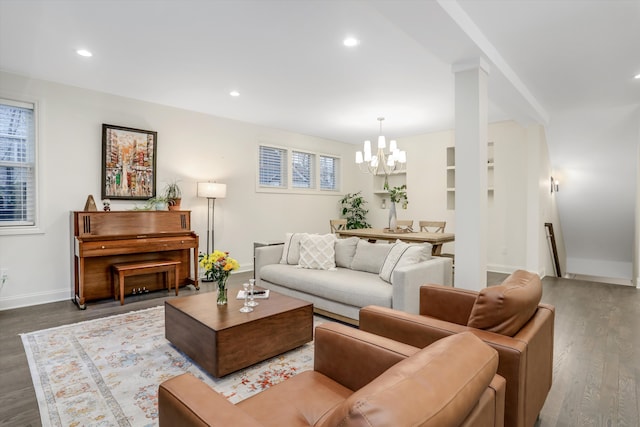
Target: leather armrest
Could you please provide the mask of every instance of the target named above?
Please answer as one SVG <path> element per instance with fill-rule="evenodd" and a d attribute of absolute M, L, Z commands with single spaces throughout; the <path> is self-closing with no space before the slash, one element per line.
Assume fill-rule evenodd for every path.
<path fill-rule="evenodd" d="M 462 289 L 436 285 L 425 285 L 420 288 L 420 314 L 455 323 L 461 325 L 467 325 L 472 310 L 478 294 L 478 292 Z"/>
<path fill-rule="evenodd" d="M 160 384 L 158 392 L 159 427 L 187 426 L 233 427 L 252 427 L 261 426 L 261 424 L 204 383 L 192 375 L 187 373 L 172 378 Z"/>
<path fill-rule="evenodd" d="M 337 323 L 325 323 L 316 327 L 315 331 L 314 354 L 314 370 L 323 374 L 351 390 L 357 390 L 370 382 L 396 363 L 419 351 L 418 348 Z"/>

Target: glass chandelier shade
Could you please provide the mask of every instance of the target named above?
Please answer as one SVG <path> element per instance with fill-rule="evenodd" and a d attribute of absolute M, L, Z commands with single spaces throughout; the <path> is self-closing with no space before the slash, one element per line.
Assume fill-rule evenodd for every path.
<path fill-rule="evenodd" d="M 399 149 L 395 140 L 389 140 L 389 151 L 385 153 L 386 145 L 386 139 L 382 132 L 382 123 L 384 116 L 377 119 L 380 123 L 380 133 L 378 137 L 377 151 L 376 154 L 372 154 L 371 145 L 371 141 L 367 139 L 364 143 L 363 151 L 356 151 L 356 162 L 362 172 L 369 173 L 373 175 L 388 175 L 406 170 L 406 163 L 407 159 L 406 152 Z"/>

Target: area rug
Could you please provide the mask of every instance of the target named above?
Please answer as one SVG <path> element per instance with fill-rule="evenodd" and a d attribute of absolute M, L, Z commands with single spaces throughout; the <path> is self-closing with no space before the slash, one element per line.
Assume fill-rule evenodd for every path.
<path fill-rule="evenodd" d="M 157 390 L 160 383 L 179 374 L 190 372 L 234 403 L 246 398 L 303 371 L 313 369 L 313 342 L 289 352 L 220 379 L 210 376 L 164 338 L 164 306 L 148 309 L 25 334 L 21 335 L 27 356 L 37 398 L 43 426 L 158 426 Z M 320 319 L 316 317 L 314 323 L 321 323 Z"/>

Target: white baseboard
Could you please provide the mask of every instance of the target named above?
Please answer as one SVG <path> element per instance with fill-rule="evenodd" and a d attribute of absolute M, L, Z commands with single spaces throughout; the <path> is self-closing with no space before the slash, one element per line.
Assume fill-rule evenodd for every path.
<path fill-rule="evenodd" d="M 0 311 L 48 303 L 66 300 L 72 301 L 69 289 L 65 288 L 64 290 L 58 290 L 35 293 L 13 297 L 6 297 L 0 298 Z"/>
<path fill-rule="evenodd" d="M 522 268 L 504 265 L 491 264 L 487 264 L 487 271 L 490 272 L 501 273 L 506 274 L 510 274 L 517 270 Z"/>

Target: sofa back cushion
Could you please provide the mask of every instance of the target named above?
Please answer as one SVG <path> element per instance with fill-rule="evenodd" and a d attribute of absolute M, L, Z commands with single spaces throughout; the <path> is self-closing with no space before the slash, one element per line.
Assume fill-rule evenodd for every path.
<path fill-rule="evenodd" d="M 298 265 L 300 256 L 300 243 L 303 236 L 307 235 L 307 233 L 286 233 L 282 255 L 280 262 L 282 264 Z"/>
<path fill-rule="evenodd" d="M 337 239 L 335 243 L 335 262 L 337 267 L 350 268 L 352 263 L 353 258 L 355 254 L 357 245 L 360 239 L 357 237 L 351 237 L 347 238 Z"/>
<path fill-rule="evenodd" d="M 417 263 L 431 259 L 432 245 L 428 243 L 422 244 L 409 244 L 398 240 L 392 247 L 385 258 L 379 274 L 380 278 L 389 283 L 391 283 L 391 278 L 394 270 L 403 266 Z"/>
<path fill-rule="evenodd" d="M 373 244 L 359 238 L 353 260 L 350 269 L 377 274 L 379 273 L 386 256 L 391 249 L 392 245 L 384 243 L 382 244 Z"/>
<path fill-rule="evenodd" d="M 301 237 L 299 263 L 300 268 L 326 270 L 335 269 L 335 244 L 336 238 L 334 234 L 326 234 L 322 235 L 314 234 L 308 234 Z"/>
<path fill-rule="evenodd" d="M 522 270 L 517 270 L 503 281 L 501 285 L 484 288 L 479 292 L 471 312 L 467 326 L 485 330 L 509 336 L 514 336 L 529 320 L 535 314 L 542 295 L 542 287 L 539 275 Z"/>
<path fill-rule="evenodd" d="M 332 412 L 318 422 L 315 426 L 422 426 L 435 427 L 460 425 L 477 403 L 482 394 L 492 381 L 498 367 L 498 356 L 496 351 L 469 332 L 464 332 L 441 339 L 404 360 L 400 361 L 335 407 Z"/>

